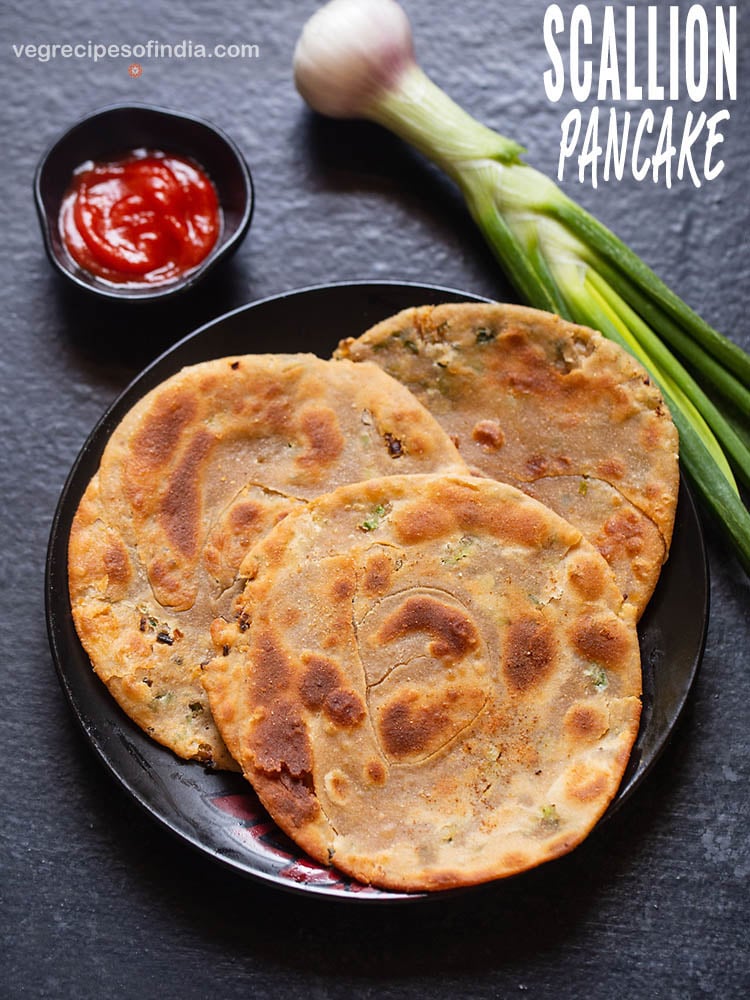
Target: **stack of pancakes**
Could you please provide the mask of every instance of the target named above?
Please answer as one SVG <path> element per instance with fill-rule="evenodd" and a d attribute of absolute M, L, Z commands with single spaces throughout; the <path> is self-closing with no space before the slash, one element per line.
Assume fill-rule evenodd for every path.
<path fill-rule="evenodd" d="M 186 368 L 141 399 L 115 430 L 76 514 L 69 545 L 70 594 L 76 629 L 96 671 L 125 711 L 151 736 L 183 757 L 221 768 L 241 769 L 274 819 L 312 857 L 373 885 L 404 890 L 438 889 L 502 878 L 567 852 L 586 836 L 615 794 L 638 732 L 641 681 L 636 625 L 669 551 L 678 485 L 676 432 L 659 394 L 637 362 L 598 334 L 538 311 L 509 306 L 468 304 L 410 309 L 347 341 L 328 362 L 311 355 L 253 355 L 225 358 Z"/>

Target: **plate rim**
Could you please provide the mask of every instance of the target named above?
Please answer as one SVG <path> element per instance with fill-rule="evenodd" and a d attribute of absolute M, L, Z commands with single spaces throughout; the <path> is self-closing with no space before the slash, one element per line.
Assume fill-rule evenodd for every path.
<path fill-rule="evenodd" d="M 372 289 L 424 291 L 434 295 L 442 293 L 469 301 L 489 302 L 493 299 L 457 288 L 425 282 L 390 279 L 363 279 L 319 283 L 283 291 L 240 305 L 205 322 L 169 346 L 137 373 L 106 407 L 77 453 L 60 492 L 51 524 L 45 562 L 45 616 L 49 645 L 57 676 L 69 705 L 89 745 L 101 762 L 131 799 L 172 836 L 239 875 L 293 894 L 323 899 L 365 902 L 376 905 L 451 897 L 482 886 L 463 887 L 438 893 L 383 891 L 378 895 L 357 894 L 332 886 L 323 887 L 309 883 L 295 883 L 275 873 L 252 869 L 235 861 L 188 831 L 176 828 L 170 819 L 142 794 L 110 758 L 92 720 L 86 719 L 63 665 L 64 652 L 58 639 L 56 596 L 61 523 L 68 512 L 69 496 L 90 451 L 102 441 L 102 451 L 114 428 L 106 427 L 126 400 L 131 406 L 148 391 L 148 375 L 171 356 L 212 329 L 270 303 L 338 289 L 351 291 Z M 708 630 L 710 607 L 710 578 L 705 536 L 694 497 L 681 470 L 680 475 L 680 502 L 689 508 L 689 517 L 695 522 L 697 546 L 696 558 L 701 571 L 699 583 L 703 591 L 700 636 L 672 722 L 636 781 L 622 791 L 622 786 L 591 832 L 602 826 L 628 802 L 654 768 L 669 744 L 684 712 L 703 660 Z M 147 386 L 134 400 L 127 399 L 142 382 Z M 113 699 L 113 706 L 122 712 L 119 706 Z"/>

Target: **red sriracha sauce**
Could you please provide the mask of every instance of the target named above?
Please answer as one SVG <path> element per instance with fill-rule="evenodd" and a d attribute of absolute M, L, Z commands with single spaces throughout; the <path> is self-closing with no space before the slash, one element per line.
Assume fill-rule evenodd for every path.
<path fill-rule="evenodd" d="M 198 266 L 208 255 L 218 239 L 221 227 L 221 214 L 216 190 L 207 175 L 193 162 L 175 155 L 156 151 L 136 150 L 119 160 L 99 163 L 87 162 L 75 171 L 71 185 L 62 202 L 60 228 L 66 246 L 73 259 L 83 268 L 106 281 L 121 285 L 158 285 L 175 280 Z"/>

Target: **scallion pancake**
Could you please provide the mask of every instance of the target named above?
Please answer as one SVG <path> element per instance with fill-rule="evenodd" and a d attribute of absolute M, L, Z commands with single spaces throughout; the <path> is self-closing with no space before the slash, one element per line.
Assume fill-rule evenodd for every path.
<path fill-rule="evenodd" d="M 604 559 L 569 522 L 513 487 L 487 478 L 413 475 L 376 479 L 340 488 L 291 513 L 251 550 L 242 569 L 249 582 L 230 615 L 213 623 L 215 655 L 203 674 L 212 710 L 227 743 L 273 818 L 309 855 L 364 882 L 395 890 L 433 890 L 473 884 L 512 875 L 570 851 L 587 835 L 616 793 L 639 725 L 641 676 L 634 607 L 625 602 Z"/>
<path fill-rule="evenodd" d="M 612 566 L 620 589 L 642 614 L 669 552 L 679 484 L 677 432 L 658 389 L 643 368 L 626 352 L 594 331 L 564 321 L 548 313 L 512 305 L 469 303 L 411 308 L 385 320 L 357 338 L 342 342 L 336 357 L 375 362 L 410 389 L 453 437 L 472 471 L 515 485 L 544 502 L 581 529 Z"/>
<path fill-rule="evenodd" d="M 201 664 L 211 657 L 210 623 L 229 608 L 241 582 L 237 572 L 248 548 L 288 512 L 340 484 L 399 471 L 407 473 L 466 468 L 447 435 L 413 395 L 376 366 L 343 365 L 308 355 L 251 355 L 211 361 L 187 368 L 160 384 L 133 407 L 113 433 L 74 519 L 69 544 L 69 583 L 75 627 L 95 669 L 127 714 L 154 738 L 184 757 L 223 767 L 236 767 L 215 727 L 201 680 Z"/>

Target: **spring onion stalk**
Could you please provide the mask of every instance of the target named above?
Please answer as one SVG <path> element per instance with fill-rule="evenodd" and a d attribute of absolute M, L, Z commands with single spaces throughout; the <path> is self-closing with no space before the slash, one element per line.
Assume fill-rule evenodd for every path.
<path fill-rule="evenodd" d="M 726 530 L 746 571 L 750 574 L 750 513 L 742 501 L 733 473 L 750 487 L 750 355 L 707 324 L 656 276 L 640 258 L 604 226 L 561 191 L 554 182 L 522 161 L 523 147 L 473 119 L 426 76 L 415 60 L 410 22 L 396 0 L 332 0 L 314 14 L 304 28 L 294 55 L 295 84 L 312 108 L 331 117 L 369 119 L 391 130 L 444 170 L 461 189 L 470 212 L 512 283 L 527 303 L 597 329 L 635 355 L 660 388 L 679 432 L 681 460 L 704 504 Z M 698 382 L 712 387 L 734 409 L 726 412 Z M 697 375 L 692 375 L 672 351 L 679 354 Z"/>

